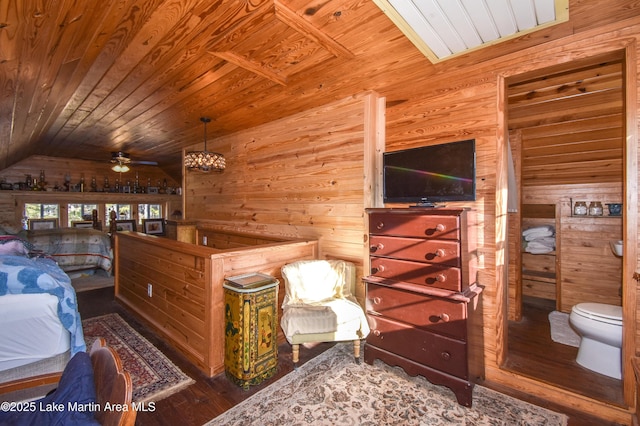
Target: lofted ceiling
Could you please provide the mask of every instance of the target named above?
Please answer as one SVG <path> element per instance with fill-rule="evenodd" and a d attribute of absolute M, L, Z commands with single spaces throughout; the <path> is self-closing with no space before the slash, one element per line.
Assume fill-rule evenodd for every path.
<path fill-rule="evenodd" d="M 63 0 L 0 0 L 0 170 L 34 154 L 110 162 L 111 152 L 124 151 L 135 161 L 154 161 L 177 180 L 182 175 L 181 151 L 202 141 L 201 115 L 213 118 L 208 129 L 209 149 L 216 151 L 215 137 L 265 123 L 368 90 L 378 91 L 390 101 L 398 103 L 420 90 L 419 81 L 407 85 L 406 78 L 428 79 L 429 75 L 446 72 L 446 66 L 463 66 L 543 42 L 552 34 L 549 29 L 438 64 L 432 64 L 371 0 L 117 0 L 85 1 Z M 576 11 L 587 25 L 599 25 L 586 14 L 588 7 L 576 1 Z M 568 23 L 554 27 L 559 37 L 575 30 Z M 602 19 L 621 19 L 613 15 Z"/>

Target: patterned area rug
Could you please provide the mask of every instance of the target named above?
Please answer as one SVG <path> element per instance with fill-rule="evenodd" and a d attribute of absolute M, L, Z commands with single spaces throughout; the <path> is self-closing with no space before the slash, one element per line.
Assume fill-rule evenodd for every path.
<path fill-rule="evenodd" d="M 411 377 L 398 367 L 391 367 L 377 360 L 372 367 L 363 362 L 360 366 L 353 361 L 352 346 L 345 344 L 339 344 L 299 368 L 211 421 L 206 425 L 291 425 L 296 424 L 331 425 L 475 425 L 567 425 L 567 416 L 532 405 L 477 385 L 473 388 L 473 408 L 464 407 L 458 404 L 454 395 L 448 388 L 434 385 L 420 376 Z"/>
<path fill-rule="evenodd" d="M 98 337 L 103 337 L 109 346 L 114 348 L 122 360 L 124 367 L 131 375 L 133 386 L 133 401 L 140 402 L 157 401 L 174 393 L 195 382 L 187 376 L 153 345 L 130 326 L 117 314 L 110 314 L 88 319 L 82 322 L 87 348 L 90 348 L 94 340 Z"/>
<path fill-rule="evenodd" d="M 569 320 L 569 314 L 557 311 L 554 311 L 549 314 L 550 330 L 552 340 L 555 342 L 575 347 L 579 347 L 581 339 L 579 335 L 571 328 Z"/>

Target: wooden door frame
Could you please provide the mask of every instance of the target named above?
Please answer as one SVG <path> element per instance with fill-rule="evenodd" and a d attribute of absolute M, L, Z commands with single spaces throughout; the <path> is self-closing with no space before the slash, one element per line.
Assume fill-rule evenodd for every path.
<path fill-rule="evenodd" d="M 624 156 L 624 198 L 623 229 L 624 249 L 622 278 L 623 282 L 623 388 L 625 404 L 632 409 L 636 406 L 635 393 L 636 382 L 632 365 L 636 352 L 637 305 L 636 282 L 638 263 L 638 166 L 639 162 L 637 143 L 638 126 L 637 117 L 637 44 L 635 39 L 631 39 L 623 48 L 625 73 L 623 77 L 624 81 L 625 124 L 626 132 Z M 503 366 L 507 356 L 508 320 L 508 264 L 506 263 L 508 246 L 506 238 L 508 234 L 507 191 L 507 155 L 508 143 L 507 80 L 514 75 L 501 74 L 497 76 L 498 112 L 496 158 L 497 165 L 495 218 L 496 240 L 496 322 L 497 326 L 496 345 L 496 365 Z M 611 51 L 592 52 L 594 57 Z M 612 42 L 612 50 L 619 50 L 619 42 L 614 46 Z"/>

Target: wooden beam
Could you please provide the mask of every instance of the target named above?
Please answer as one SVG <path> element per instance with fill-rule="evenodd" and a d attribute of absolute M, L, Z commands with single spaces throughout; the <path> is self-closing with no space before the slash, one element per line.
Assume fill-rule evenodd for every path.
<path fill-rule="evenodd" d="M 276 18 L 283 23 L 296 31 L 301 33 L 306 37 L 314 41 L 337 57 L 350 58 L 355 58 L 354 54 L 346 48 L 323 32 L 306 21 L 294 12 L 286 7 L 279 0 L 274 0 L 276 12 Z"/>
<path fill-rule="evenodd" d="M 234 53 L 227 51 L 223 52 L 209 52 L 212 54 L 238 66 L 263 77 L 280 85 L 285 86 L 287 85 L 287 80 L 275 73 L 267 71 L 262 65 L 249 60 L 248 60 Z"/>

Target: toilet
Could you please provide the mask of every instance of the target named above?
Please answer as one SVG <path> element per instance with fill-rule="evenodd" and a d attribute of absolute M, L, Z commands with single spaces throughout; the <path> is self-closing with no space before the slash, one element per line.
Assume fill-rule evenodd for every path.
<path fill-rule="evenodd" d="M 585 368 L 616 379 L 621 379 L 622 314 L 622 307 L 620 306 L 598 303 L 581 303 L 573 306 L 569 319 L 571 325 L 581 337 L 579 349 L 576 361 Z"/>

